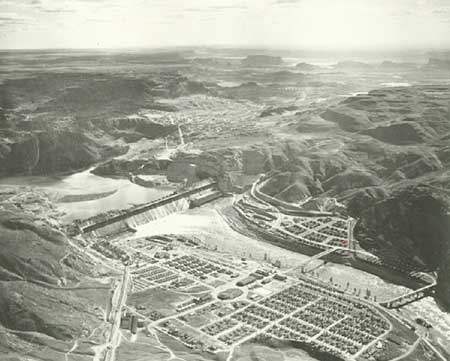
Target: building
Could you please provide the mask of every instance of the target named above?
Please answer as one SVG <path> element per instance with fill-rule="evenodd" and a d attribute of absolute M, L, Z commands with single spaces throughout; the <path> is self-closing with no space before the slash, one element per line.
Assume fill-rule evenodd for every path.
<path fill-rule="evenodd" d="M 219 198 L 223 195 L 222 194 L 221 192 L 217 190 L 208 190 L 207 192 L 192 196 L 190 200 L 190 208 L 193 208 L 198 207 L 204 204 Z"/>
<path fill-rule="evenodd" d="M 246 286 L 256 281 L 256 278 L 250 275 L 250 276 L 247 277 L 238 281 L 236 284 L 237 286 L 241 287 Z"/>
<path fill-rule="evenodd" d="M 275 274 L 273 278 L 276 280 L 281 281 L 286 281 L 287 277 L 283 275 L 277 274 Z"/>

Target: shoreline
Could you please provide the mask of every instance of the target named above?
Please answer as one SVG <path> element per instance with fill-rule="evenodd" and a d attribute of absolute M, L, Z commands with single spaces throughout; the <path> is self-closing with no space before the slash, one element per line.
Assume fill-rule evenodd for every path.
<path fill-rule="evenodd" d="M 105 198 L 116 193 L 119 190 L 117 189 L 111 191 L 99 193 L 81 194 L 66 195 L 56 200 L 56 203 L 73 203 L 89 201 Z"/>

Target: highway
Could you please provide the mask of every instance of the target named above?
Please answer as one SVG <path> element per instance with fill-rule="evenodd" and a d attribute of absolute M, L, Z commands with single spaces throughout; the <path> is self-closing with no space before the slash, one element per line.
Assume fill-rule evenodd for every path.
<path fill-rule="evenodd" d="M 116 348 L 119 346 L 121 337 L 120 329 L 120 325 L 122 310 L 126 304 L 128 293 L 130 277 L 130 273 L 127 267 L 125 267 L 122 279 L 119 286 L 118 297 L 116 291 L 114 293 L 112 303 L 112 307 L 110 317 L 112 323 L 106 350 L 103 361 L 115 361 L 115 356 Z"/>

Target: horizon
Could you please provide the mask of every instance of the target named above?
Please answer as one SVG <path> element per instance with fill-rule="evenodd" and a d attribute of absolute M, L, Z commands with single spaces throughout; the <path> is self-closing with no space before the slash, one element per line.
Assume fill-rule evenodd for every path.
<path fill-rule="evenodd" d="M 105 47 L 56 47 L 22 47 L 0 48 L 0 52 L 11 51 L 45 51 L 66 50 L 102 52 L 103 51 L 118 51 L 122 52 L 145 51 L 175 51 L 204 49 L 219 50 L 239 50 L 262 51 L 295 52 L 324 53 L 395 53 L 424 52 L 428 53 L 437 52 L 441 53 L 450 52 L 450 45 L 441 47 L 430 47 L 380 48 L 353 48 L 343 49 L 304 47 L 274 46 L 243 44 L 244 45 L 234 44 L 207 44 L 203 45 L 187 44 L 181 44 L 177 45 L 169 45 L 165 46 L 155 45 Z"/>
<path fill-rule="evenodd" d="M 307 49 L 327 51 L 374 51 L 434 49 L 434 50 L 450 49 L 450 3 L 445 0 L 401 0 L 397 1 L 379 0 L 362 3 L 357 0 L 347 0 L 337 3 L 331 0 L 217 0 L 213 5 L 206 0 L 197 0 L 188 4 L 178 0 L 154 1 L 131 0 L 125 4 L 117 0 L 0 0 L 2 11 L 0 15 L 0 48 L 5 50 L 58 49 L 123 49 L 171 47 L 250 47 Z"/>

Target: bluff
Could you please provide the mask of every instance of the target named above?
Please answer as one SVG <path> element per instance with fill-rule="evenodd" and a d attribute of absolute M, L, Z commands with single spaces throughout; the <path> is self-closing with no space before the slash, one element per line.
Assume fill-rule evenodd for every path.
<path fill-rule="evenodd" d="M 109 157 L 118 155 L 124 153 L 127 148 L 123 147 L 114 147 L 102 144 L 83 133 L 65 130 L 60 130 L 45 132 L 41 131 L 14 133 L 14 137 L 9 137 L 0 141 L 0 175 L 27 174 L 52 174 L 59 172 L 71 171 L 83 168 Z"/>
<path fill-rule="evenodd" d="M 337 126 L 321 133 L 308 143 L 279 141 L 266 152 L 267 157 L 266 168 L 279 171 L 261 190 L 281 200 L 295 203 L 310 195 L 317 198 L 332 197 L 347 205 L 349 213 L 359 221 L 355 229 L 355 235 L 362 247 L 392 261 L 396 257 L 408 262 L 412 262 L 438 274 L 438 285 L 437 298 L 450 309 L 449 273 L 450 261 L 450 203 L 448 191 L 450 183 L 448 137 L 450 130 L 448 102 L 450 91 L 448 86 L 428 85 L 419 86 L 376 89 L 364 95 L 353 96 L 325 109 L 317 109 L 317 115 L 329 122 L 334 122 Z M 304 119 L 299 114 L 297 130 L 302 133 L 306 132 L 304 127 L 300 127 Z M 272 153 L 283 153 L 278 162 L 271 162 Z"/>
<path fill-rule="evenodd" d="M 277 56 L 261 55 L 249 55 L 244 59 L 242 61 L 242 65 L 247 66 L 254 66 L 258 67 L 267 66 L 272 66 L 281 65 L 283 61 L 281 57 Z"/>
<path fill-rule="evenodd" d="M 19 209 L 3 198 L 0 211 L 0 246 L 2 250 L 0 257 L 0 331 L 0 352 L 2 360 L 14 359 L 25 354 L 31 359 L 36 360 L 59 359 L 64 358 L 64 353 L 72 348 L 74 338 L 80 342 L 77 351 L 80 355 L 93 355 L 89 342 L 96 342 L 95 338 L 87 339 L 95 327 L 105 327 L 99 317 L 103 314 L 101 308 L 105 308 L 108 292 L 101 284 L 91 281 L 91 288 L 87 284 L 87 273 L 94 278 L 97 273 L 94 264 L 69 243 L 65 234 L 47 223 Z M 86 284 L 82 292 L 76 289 L 82 282 Z M 38 209 L 42 205 L 34 204 Z M 42 213 L 47 211 L 42 207 Z"/>
<path fill-rule="evenodd" d="M 360 242 L 363 247 L 374 250 L 392 249 L 410 256 L 418 256 L 426 265 L 429 269 L 438 272 L 438 296 L 445 305 L 450 308 L 449 274 L 450 260 L 450 197 L 444 193 L 427 184 L 414 184 L 410 185 L 398 185 L 387 194 L 379 194 L 361 201 L 361 194 L 353 198 L 348 205 L 350 214 L 360 219 L 355 228 L 355 236 Z"/>
<path fill-rule="evenodd" d="M 295 68 L 301 71 L 312 71 L 321 69 L 321 67 L 311 64 L 305 62 L 301 62 L 301 63 L 296 64 Z"/>

